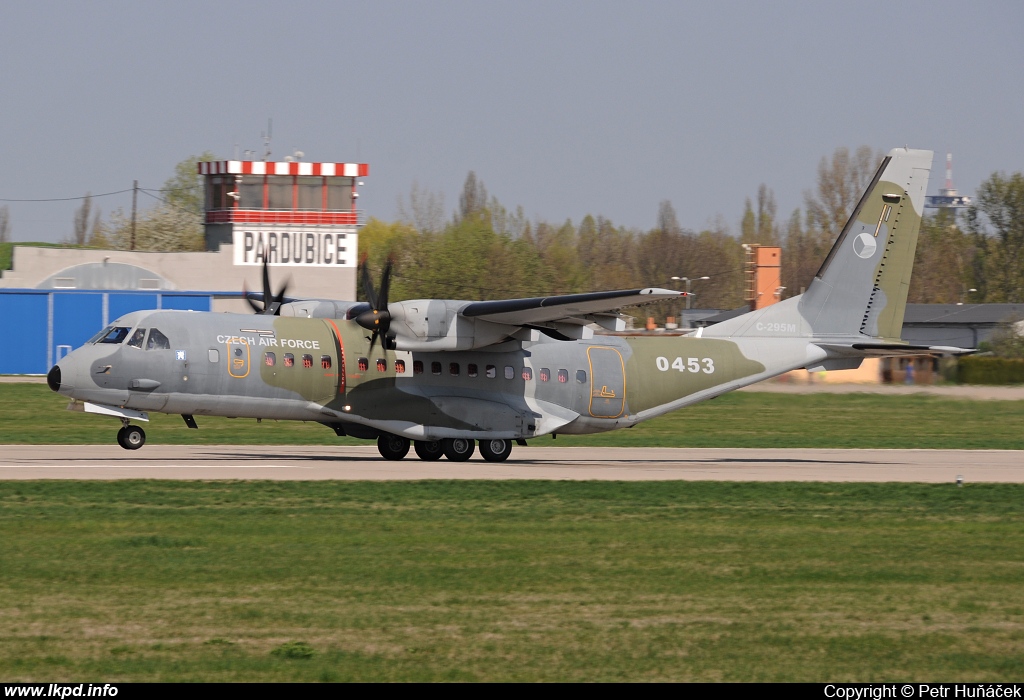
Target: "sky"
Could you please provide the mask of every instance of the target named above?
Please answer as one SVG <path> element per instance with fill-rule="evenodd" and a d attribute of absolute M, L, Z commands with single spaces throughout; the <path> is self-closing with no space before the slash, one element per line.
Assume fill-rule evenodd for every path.
<path fill-rule="evenodd" d="M 393 221 L 413 185 L 442 195 L 449 214 L 471 169 L 509 209 L 520 205 L 531 219 L 578 221 L 589 212 L 630 228 L 653 228 L 661 200 L 671 200 L 683 227 L 698 230 L 720 218 L 737 231 L 745 200 L 763 183 L 773 189 L 782 218 L 803 204 L 804 192 L 814 187 L 818 162 L 839 147 L 924 148 L 936 151 L 929 193 L 943 186 L 945 152 L 954 154 L 954 183 L 967 195 L 993 173 L 1024 171 L 1024 2 L 764 2 L 760 0 L 685 2 L 454 1 L 124 2 L 120 1 L 4 3 L 0 15 L 0 200 L 75 197 L 164 184 L 179 161 L 207 150 L 229 159 L 250 149 L 263 153 L 262 134 L 273 119 L 272 161 L 301 149 L 308 161 L 365 162 L 371 167 L 358 204 L 368 215 Z M 9 207 L 13 240 L 59 241 L 70 237 L 76 202 L 1 202 Z M 104 213 L 131 206 L 130 192 L 93 200 Z"/>

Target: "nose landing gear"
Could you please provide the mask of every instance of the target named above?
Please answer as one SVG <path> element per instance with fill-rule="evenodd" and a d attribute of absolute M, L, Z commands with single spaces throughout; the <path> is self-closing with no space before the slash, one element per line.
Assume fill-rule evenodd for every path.
<path fill-rule="evenodd" d="M 128 424 L 127 420 L 124 420 L 124 426 L 117 432 L 117 442 L 123 448 L 129 450 L 136 450 L 142 447 L 146 441 L 146 436 L 144 431 L 141 427 Z"/>

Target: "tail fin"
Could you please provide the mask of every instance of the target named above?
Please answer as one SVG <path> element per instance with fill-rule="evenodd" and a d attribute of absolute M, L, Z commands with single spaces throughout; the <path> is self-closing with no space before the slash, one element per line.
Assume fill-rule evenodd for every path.
<path fill-rule="evenodd" d="M 704 335 L 780 336 L 789 335 L 822 337 L 869 338 L 899 343 L 933 152 L 894 148 L 884 160 L 805 294 L 708 328 Z"/>

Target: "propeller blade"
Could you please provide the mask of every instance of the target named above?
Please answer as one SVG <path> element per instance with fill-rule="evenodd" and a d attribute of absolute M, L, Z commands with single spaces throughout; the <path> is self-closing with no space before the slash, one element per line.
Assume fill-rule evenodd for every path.
<path fill-rule="evenodd" d="M 366 299 L 372 308 L 377 308 L 377 296 L 373 287 L 368 268 L 366 256 L 364 256 L 360 264 L 360 271 L 361 279 Z"/>
<path fill-rule="evenodd" d="M 269 265 L 265 256 L 262 269 L 263 297 L 265 310 L 270 308 L 273 297 L 269 275 Z"/>
<path fill-rule="evenodd" d="M 393 256 L 389 256 L 383 270 L 378 303 L 375 307 L 386 312 L 388 304 L 390 281 L 393 265 Z"/>
<path fill-rule="evenodd" d="M 263 309 L 255 300 L 249 297 L 249 293 L 247 289 L 247 286 L 243 280 L 243 297 L 247 302 L 256 314 L 262 313 Z"/>

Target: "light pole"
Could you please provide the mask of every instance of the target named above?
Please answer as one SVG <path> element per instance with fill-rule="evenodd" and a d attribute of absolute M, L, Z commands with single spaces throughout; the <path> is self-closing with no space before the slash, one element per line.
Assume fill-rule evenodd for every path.
<path fill-rule="evenodd" d="M 963 305 L 968 294 L 977 292 L 978 290 L 974 288 L 967 289 L 965 288 L 957 305 Z"/>
<path fill-rule="evenodd" d="M 685 281 L 686 303 L 686 308 L 688 311 L 691 307 L 691 295 L 690 290 L 692 281 L 697 280 L 709 280 L 711 277 L 705 276 L 692 279 L 687 277 L 673 276 L 670 280 L 679 281 Z"/>

